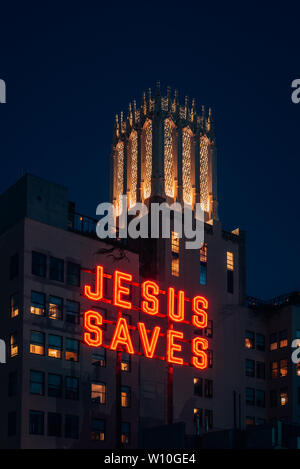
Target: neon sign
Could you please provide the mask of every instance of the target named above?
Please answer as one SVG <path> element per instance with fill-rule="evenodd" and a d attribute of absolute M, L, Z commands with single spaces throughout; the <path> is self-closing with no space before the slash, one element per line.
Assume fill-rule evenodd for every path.
<path fill-rule="evenodd" d="M 84 285 L 84 296 L 93 302 L 102 302 L 111 304 L 118 308 L 118 316 L 116 321 L 104 319 L 101 313 L 91 308 L 84 313 L 84 342 L 91 347 L 103 347 L 116 351 L 125 351 L 129 354 L 142 355 L 150 359 L 159 359 L 164 360 L 171 364 L 193 366 L 200 370 L 207 368 L 208 364 L 207 350 L 208 342 L 206 338 L 197 336 L 190 340 L 184 338 L 184 332 L 173 329 L 180 323 L 193 326 L 197 330 L 201 330 L 207 327 L 207 318 L 208 302 L 205 297 L 197 295 L 192 299 L 186 298 L 183 289 L 176 292 L 173 287 L 169 287 L 167 291 L 160 290 L 159 286 L 156 282 L 147 280 L 140 284 L 134 282 L 132 274 L 127 273 L 116 270 L 113 275 L 105 274 L 103 266 L 98 265 L 94 274 L 95 278 L 94 287 L 90 285 Z M 168 329 L 164 332 L 161 326 L 155 326 L 152 330 L 148 330 L 145 323 L 138 321 L 136 326 L 129 326 L 126 319 L 122 314 L 122 309 L 142 312 L 149 317 L 154 316 L 167 319 Z M 138 307 L 133 305 L 131 298 L 131 286 L 139 287 L 141 292 L 141 303 Z M 113 292 L 112 299 L 104 298 L 104 278 L 110 278 L 113 282 Z M 105 343 L 104 331 L 100 328 L 106 323 L 114 326 L 114 331 L 110 343 Z M 130 330 L 137 331 L 142 346 L 143 352 L 134 349 Z M 190 351 L 190 362 L 185 362 L 182 355 L 184 343 L 189 343 Z M 158 347 L 158 342 L 165 339 L 165 356 L 159 356 L 155 354 Z M 161 304 L 160 295 L 167 295 L 167 314 L 160 311 Z M 186 305 L 191 303 L 191 321 L 186 320 Z"/>

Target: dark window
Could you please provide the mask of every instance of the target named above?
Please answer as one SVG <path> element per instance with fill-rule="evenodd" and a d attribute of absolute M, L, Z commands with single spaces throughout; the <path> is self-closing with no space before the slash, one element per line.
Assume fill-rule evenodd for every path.
<path fill-rule="evenodd" d="M 75 301 L 67 300 L 66 303 L 66 321 L 69 323 L 74 324 L 78 324 L 80 321 L 80 303 Z"/>
<path fill-rule="evenodd" d="M 62 320 L 63 318 L 63 302 L 62 298 L 54 296 L 49 296 L 48 313 L 49 318 L 51 319 L 58 320 Z"/>
<path fill-rule="evenodd" d="M 17 394 L 17 371 L 15 371 L 9 373 L 8 382 L 8 396 L 11 397 L 16 396 Z"/>
<path fill-rule="evenodd" d="M 102 419 L 92 419 L 91 427 L 91 438 L 92 440 L 103 441 L 105 440 L 105 421 Z"/>
<path fill-rule="evenodd" d="M 16 435 L 16 412 L 14 411 L 8 413 L 8 422 L 7 431 L 8 437 L 10 437 Z"/>
<path fill-rule="evenodd" d="M 62 337 L 57 335 L 49 334 L 48 337 L 48 356 L 53 358 L 60 359 L 62 358 L 62 352 L 63 344 Z"/>
<path fill-rule="evenodd" d="M 261 351 L 265 351 L 265 336 L 262 334 L 257 333 L 256 336 L 256 349 Z"/>
<path fill-rule="evenodd" d="M 266 422 L 267 421 L 263 418 L 257 418 L 256 421 L 256 425 L 264 425 Z"/>
<path fill-rule="evenodd" d="M 93 352 L 92 355 L 92 365 L 102 367 L 106 367 L 106 349 L 102 348 L 97 351 L 98 352 Z"/>
<path fill-rule="evenodd" d="M 44 412 L 30 410 L 29 413 L 29 433 L 32 434 L 39 435 L 43 435 L 44 433 Z"/>
<path fill-rule="evenodd" d="M 249 349 L 254 349 L 255 347 L 255 336 L 254 332 L 246 330 L 245 335 L 245 347 Z"/>
<path fill-rule="evenodd" d="M 17 293 L 12 295 L 11 294 L 10 301 L 10 314 L 11 318 L 13 318 L 19 315 L 19 294 Z"/>
<path fill-rule="evenodd" d="M 227 270 L 227 292 L 233 294 L 234 290 L 233 281 L 233 271 L 229 270 Z"/>
<path fill-rule="evenodd" d="M 121 370 L 126 372 L 130 372 L 131 370 L 131 358 L 130 354 L 125 353 L 127 352 L 122 352 L 121 365 Z"/>
<path fill-rule="evenodd" d="M 204 413 L 204 418 L 205 428 L 206 430 L 214 428 L 213 427 L 213 411 L 209 409 L 206 409 Z"/>
<path fill-rule="evenodd" d="M 270 348 L 271 352 L 272 350 L 276 350 L 278 348 L 277 335 L 276 333 L 272 333 L 271 335 L 270 333 Z"/>
<path fill-rule="evenodd" d="M 57 398 L 62 397 L 62 377 L 61 375 L 49 373 L 48 376 L 48 396 Z"/>
<path fill-rule="evenodd" d="M 208 320 L 208 322 L 207 326 L 204 330 L 204 335 L 209 338 L 212 338 L 213 336 L 213 322 L 212 320 Z"/>
<path fill-rule="evenodd" d="M 194 378 L 194 395 L 201 396 L 202 396 L 202 385 L 203 381 L 202 378 Z"/>
<path fill-rule="evenodd" d="M 79 398 L 79 379 L 75 377 L 66 377 L 65 380 L 65 398 L 68 399 L 78 400 Z"/>
<path fill-rule="evenodd" d="M 34 314 L 40 316 L 44 316 L 45 314 L 45 294 L 40 292 L 32 291 L 31 292 L 31 305 L 30 310 L 31 314 Z"/>
<path fill-rule="evenodd" d="M 265 407 L 265 391 L 261 390 L 256 390 L 256 406 L 261 407 Z"/>
<path fill-rule="evenodd" d="M 206 353 L 207 351 L 208 367 L 209 368 L 213 368 L 213 350 L 207 350 Z"/>
<path fill-rule="evenodd" d="M 263 362 L 256 362 L 256 377 L 259 379 L 265 379 L 265 363 Z"/>
<path fill-rule="evenodd" d="M 246 390 L 246 404 L 249 405 L 254 405 L 255 403 L 255 390 L 252 388 L 247 387 Z"/>
<path fill-rule="evenodd" d="M 50 279 L 53 280 L 63 282 L 64 280 L 64 260 L 58 258 L 52 257 L 50 257 Z"/>
<path fill-rule="evenodd" d="M 30 370 L 30 393 L 33 394 L 40 395 L 44 395 L 44 372 L 32 370 Z"/>
<path fill-rule="evenodd" d="M 300 387 L 298 387 L 298 405 L 300 405 Z"/>
<path fill-rule="evenodd" d="M 275 390 L 271 390 L 270 393 L 270 405 L 272 408 L 277 407 L 277 391 Z"/>
<path fill-rule="evenodd" d="M 43 254 L 33 251 L 32 254 L 32 274 L 35 275 L 42 277 L 46 277 L 47 259 L 47 255 Z"/>
<path fill-rule="evenodd" d="M 255 375 L 255 361 L 250 359 L 246 359 L 245 362 L 245 372 L 246 376 L 250 377 L 254 377 Z"/>
<path fill-rule="evenodd" d="M 130 407 L 131 405 L 131 391 L 129 386 L 121 386 L 121 406 L 124 407 Z"/>
<path fill-rule="evenodd" d="M 75 263 L 69 262 L 67 264 L 67 284 L 75 286 L 80 286 L 80 265 Z"/>
<path fill-rule="evenodd" d="M 10 261 L 9 276 L 10 280 L 11 280 L 17 277 L 19 273 L 19 257 L 18 252 L 10 257 Z"/>
<path fill-rule="evenodd" d="M 279 332 L 279 347 L 282 348 L 286 347 L 288 346 L 287 331 L 288 330 L 284 330 Z"/>
<path fill-rule="evenodd" d="M 68 338 L 66 340 L 66 346 L 65 359 L 69 361 L 79 362 L 79 341 L 74 339 Z"/>
<path fill-rule="evenodd" d="M 44 355 L 45 351 L 45 334 L 41 332 L 37 331 L 31 331 L 30 338 L 30 353 L 40 355 Z"/>
<path fill-rule="evenodd" d="M 206 285 L 207 283 L 207 264 L 203 262 L 200 262 L 200 284 L 202 285 Z"/>
<path fill-rule="evenodd" d="M 61 436 L 61 423 L 62 421 L 61 414 L 57 413 L 48 412 L 48 436 L 52 436 L 59 437 Z"/>
<path fill-rule="evenodd" d="M 255 417 L 246 416 L 246 426 L 256 425 L 255 424 Z"/>
<path fill-rule="evenodd" d="M 125 446 L 129 444 L 130 442 L 130 424 L 126 422 L 122 422 L 121 425 L 121 440 L 122 446 Z"/>
<path fill-rule="evenodd" d="M 65 437 L 70 438 L 77 439 L 79 434 L 79 420 L 78 416 L 74 415 L 66 415 L 65 418 Z"/>
<path fill-rule="evenodd" d="M 202 409 L 198 408 L 194 408 L 194 432 L 196 435 L 200 435 L 200 430 L 203 424 L 203 414 Z"/>
<path fill-rule="evenodd" d="M 205 379 L 204 390 L 204 394 L 206 398 L 212 398 L 213 396 L 213 381 L 208 379 Z"/>

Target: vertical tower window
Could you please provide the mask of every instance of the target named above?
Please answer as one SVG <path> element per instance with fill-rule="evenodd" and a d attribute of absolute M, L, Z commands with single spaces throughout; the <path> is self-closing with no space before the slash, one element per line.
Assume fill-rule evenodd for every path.
<path fill-rule="evenodd" d="M 184 128 L 182 135 L 182 173 L 183 195 L 183 201 L 188 204 L 192 204 L 191 176 L 191 149 L 192 137 L 189 128 Z"/>
<path fill-rule="evenodd" d="M 138 160 L 138 138 L 137 133 L 138 132 L 134 131 L 131 138 L 130 143 L 130 207 L 134 206 L 136 204 L 137 184 L 137 174 L 138 166 L 137 168 Z"/>
<path fill-rule="evenodd" d="M 121 365 L 121 370 L 126 372 L 130 372 L 131 370 L 131 355 L 125 352 L 122 352 Z"/>
<path fill-rule="evenodd" d="M 172 259 L 171 272 L 172 276 L 179 277 L 179 246 L 180 248 L 179 241 L 179 234 L 173 231 L 172 230 L 171 237 L 171 251 Z"/>
<path fill-rule="evenodd" d="M 200 284 L 202 285 L 206 285 L 207 283 L 207 245 L 205 242 L 202 247 L 200 249 Z"/>
<path fill-rule="evenodd" d="M 164 167 L 165 189 L 165 194 L 170 197 L 174 197 L 174 192 L 173 169 L 173 150 L 172 127 L 172 122 L 167 118 L 164 122 Z"/>
<path fill-rule="evenodd" d="M 227 252 L 227 292 L 229 293 L 233 293 L 234 287 L 233 279 L 234 263 L 234 256 L 232 252 L 228 251 Z"/>
<path fill-rule="evenodd" d="M 208 155 L 209 141 L 206 137 L 202 137 L 200 141 L 200 201 L 201 207 L 203 211 L 208 212 L 209 208 L 209 197 L 208 174 Z"/>
<path fill-rule="evenodd" d="M 150 197 L 151 193 L 152 166 L 152 122 L 153 121 L 149 120 L 145 129 L 145 158 L 144 181 L 144 198 L 146 199 Z"/>
<path fill-rule="evenodd" d="M 13 294 L 15 295 L 11 295 L 10 299 L 10 303 L 11 309 L 10 307 L 11 318 L 13 318 L 19 315 L 19 295 L 17 294 Z"/>
<path fill-rule="evenodd" d="M 202 426 L 202 409 L 200 408 L 194 408 L 194 431 L 196 435 L 200 435 L 200 429 Z"/>
<path fill-rule="evenodd" d="M 124 447 L 130 443 L 130 424 L 126 422 L 122 422 L 121 425 L 121 442 Z"/>
<path fill-rule="evenodd" d="M 123 195 L 123 187 L 124 165 L 124 142 L 120 141 L 117 146 L 115 156 L 115 160 L 114 164 L 115 170 L 115 183 L 116 211 L 116 215 L 119 215 L 120 213 L 119 197 Z"/>
<path fill-rule="evenodd" d="M 122 386 L 121 389 L 121 406 L 124 407 L 130 407 L 131 403 L 131 392 L 130 387 L 126 386 Z"/>
<path fill-rule="evenodd" d="M 13 357 L 18 355 L 19 346 L 18 345 L 18 337 L 17 333 L 14 333 L 10 335 L 10 357 Z"/>

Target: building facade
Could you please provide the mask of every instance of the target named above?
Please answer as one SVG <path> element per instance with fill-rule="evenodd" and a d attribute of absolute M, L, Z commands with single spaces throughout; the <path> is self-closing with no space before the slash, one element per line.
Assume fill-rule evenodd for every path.
<path fill-rule="evenodd" d="M 0 446 L 10 448 L 91 448 L 146 447 L 151 445 L 151 432 L 160 436 L 162 445 L 199 445 L 201 435 L 211 432 L 265 425 L 279 419 L 292 424 L 300 423 L 299 378 L 300 370 L 291 360 L 291 341 L 300 336 L 299 294 L 290 295 L 276 302 L 261 302 L 246 297 L 245 234 L 239 229 L 225 232 L 218 216 L 215 140 L 211 112 L 197 116 L 194 100 L 190 108 L 186 97 L 184 106 L 180 106 L 177 93 L 172 99 L 169 88 L 166 96 L 161 96 L 158 84 L 153 98 L 144 96 L 140 108 L 130 104 L 126 121 L 122 115 L 116 119 L 111 160 L 111 199 L 120 215 L 119 196 L 127 195 L 128 209 L 143 201 L 151 210 L 151 201 L 187 203 L 194 211 L 196 203 L 200 203 L 204 214 L 204 245 L 198 250 L 186 249 L 184 237 L 180 238 L 171 222 L 170 238 L 134 240 L 100 240 L 95 233 L 96 221 L 77 213 L 65 188 L 31 175 L 26 175 L 0 197 L 2 218 L 0 223 L 1 279 L 1 338 L 7 343 L 7 363 L 0 366 Z M 166 293 L 171 286 L 175 289 L 175 305 L 179 302 L 179 290 L 185 293 L 185 322 L 172 323 L 172 328 L 184 334 L 180 353 L 185 366 L 173 364 L 162 358 L 166 355 L 167 332 L 170 326 Z M 103 347 L 90 347 L 84 340 L 84 314 L 91 309 L 102 315 Z M 141 310 L 141 284 L 150 280 L 159 285 L 160 315 L 146 315 Z M 134 279 L 128 282 L 131 309 L 114 306 L 114 271 L 126 272 Z M 142 320 L 149 334 L 158 326 L 160 332 L 154 359 L 146 359 L 136 324 Z M 197 335 L 206 340 L 208 365 L 205 369 L 198 369 L 190 364 L 190 344 Z M 191 299 L 199 294 L 208 301 L 206 328 L 192 328 Z M 119 317 L 125 318 L 135 353 L 131 355 L 125 347 L 110 348 Z M 92 301 L 84 295 L 84 285 L 93 285 L 97 265 L 104 267 L 104 302 Z"/>

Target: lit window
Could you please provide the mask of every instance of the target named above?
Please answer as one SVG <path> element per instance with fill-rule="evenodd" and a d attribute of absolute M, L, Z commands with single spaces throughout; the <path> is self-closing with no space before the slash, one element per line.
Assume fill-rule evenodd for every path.
<path fill-rule="evenodd" d="M 172 257 L 172 263 L 171 270 L 172 276 L 179 277 L 179 258 L 177 257 Z"/>
<path fill-rule="evenodd" d="M 121 406 L 124 407 L 130 407 L 131 403 L 131 394 L 130 387 L 126 386 L 122 386 L 121 389 Z"/>
<path fill-rule="evenodd" d="M 14 333 L 10 335 L 10 357 L 13 357 L 18 355 L 18 340 L 17 333 Z"/>
<path fill-rule="evenodd" d="M 64 280 L 64 260 L 52 257 L 50 257 L 50 279 L 53 280 L 63 282 Z"/>
<path fill-rule="evenodd" d="M 171 236 L 171 248 L 173 253 L 179 253 L 179 234 L 176 232 L 172 231 Z"/>
<path fill-rule="evenodd" d="M 30 310 L 31 314 L 34 314 L 40 316 L 44 316 L 45 314 L 45 294 L 40 292 L 31 291 L 31 305 Z"/>
<path fill-rule="evenodd" d="M 68 377 L 68 375 L 65 379 L 65 398 L 67 399 L 78 400 L 79 398 L 79 379 L 75 377 Z"/>
<path fill-rule="evenodd" d="M 208 368 L 213 368 L 213 350 L 208 350 L 206 351 L 207 355 L 208 363 Z"/>
<path fill-rule="evenodd" d="M 200 284 L 202 285 L 206 285 L 207 281 L 207 245 L 208 244 L 204 243 L 200 250 Z"/>
<path fill-rule="evenodd" d="M 246 376 L 250 377 L 254 377 L 255 375 L 255 361 L 250 359 L 246 359 L 245 362 L 245 372 Z"/>
<path fill-rule="evenodd" d="M 79 321 L 80 317 L 80 303 L 75 301 L 67 300 L 66 303 L 66 321 L 69 323 L 73 324 L 77 324 L 81 321 Z"/>
<path fill-rule="evenodd" d="M 92 365 L 102 367 L 106 367 L 106 349 L 102 348 L 99 351 L 95 352 L 92 353 Z"/>
<path fill-rule="evenodd" d="M 229 270 L 233 271 L 234 269 L 234 260 L 233 253 L 229 251 L 227 251 L 227 270 Z"/>
<path fill-rule="evenodd" d="M 49 373 L 48 376 L 48 396 L 57 398 L 62 397 L 62 387 L 63 385 L 62 376 L 57 374 Z"/>
<path fill-rule="evenodd" d="M 270 336 L 270 351 L 276 350 L 278 348 L 277 335 L 276 333 L 272 333 Z"/>
<path fill-rule="evenodd" d="M 245 347 L 248 349 L 254 349 L 255 347 L 255 336 L 254 332 L 250 331 L 247 330 L 245 333 Z"/>
<path fill-rule="evenodd" d="M 212 338 L 213 336 L 213 322 L 212 320 L 208 320 L 208 322 L 207 326 L 204 330 L 204 335 L 209 338 Z M 198 336 L 199 334 L 197 330 Z"/>
<path fill-rule="evenodd" d="M 62 337 L 60 336 L 49 334 L 48 339 L 48 356 L 54 358 L 61 359 L 62 357 Z"/>
<path fill-rule="evenodd" d="M 126 422 L 122 422 L 121 425 L 121 442 L 124 447 L 130 443 L 130 424 Z"/>
<path fill-rule="evenodd" d="M 36 252 L 32 251 L 32 274 L 35 275 L 42 277 L 46 277 L 47 257 L 46 255 Z"/>
<path fill-rule="evenodd" d="M 74 339 L 67 338 L 66 341 L 66 348 L 65 359 L 69 361 L 79 362 L 79 341 Z"/>
<path fill-rule="evenodd" d="M 48 313 L 49 318 L 55 320 L 62 319 L 62 316 L 63 302 L 62 298 L 57 297 L 53 296 L 49 296 L 49 300 Z"/>
<path fill-rule="evenodd" d="M 34 354 L 43 355 L 44 355 L 45 351 L 45 334 L 41 332 L 35 331 L 31 331 L 30 338 L 30 353 Z"/>
<path fill-rule="evenodd" d="M 280 362 L 280 377 L 284 377 L 287 376 L 288 372 L 288 360 L 286 359 L 281 359 Z"/>
<path fill-rule="evenodd" d="M 284 406 L 288 404 L 288 393 L 286 388 L 280 390 L 280 402 L 281 406 Z"/>
<path fill-rule="evenodd" d="M 19 315 L 19 295 L 17 294 L 13 294 L 15 295 L 11 295 L 10 300 L 10 312 L 11 318 L 13 318 Z"/>
<path fill-rule="evenodd" d="M 130 354 L 125 353 L 127 352 L 122 352 L 121 365 L 121 370 L 126 372 L 130 372 L 131 370 L 131 358 Z"/>
<path fill-rule="evenodd" d="M 91 439 L 93 440 L 100 441 L 104 441 L 105 439 L 105 421 L 102 419 L 92 419 Z"/>
<path fill-rule="evenodd" d="M 278 377 L 278 362 L 276 361 L 272 361 L 271 364 L 271 377 L 274 379 Z"/>
<path fill-rule="evenodd" d="M 31 394 L 40 395 L 44 395 L 44 373 L 40 371 L 38 371 L 30 370 L 30 392 Z"/>
<path fill-rule="evenodd" d="M 296 364 L 296 372 L 297 376 L 300 376 L 300 362 Z"/>
<path fill-rule="evenodd" d="M 200 435 L 200 430 L 202 426 L 202 409 L 198 408 L 194 408 L 193 412 L 194 416 L 194 432 L 196 435 Z"/>
<path fill-rule="evenodd" d="M 288 345 L 287 335 L 287 331 L 285 330 L 279 332 L 279 347 L 282 348 L 287 347 Z"/>
<path fill-rule="evenodd" d="M 103 383 L 97 382 L 95 382 L 91 384 L 91 398 L 94 403 L 101 404 L 106 404 L 106 385 Z"/>
<path fill-rule="evenodd" d="M 203 381 L 202 378 L 194 378 L 194 395 L 200 396 L 201 398 L 202 394 L 202 385 Z"/>

